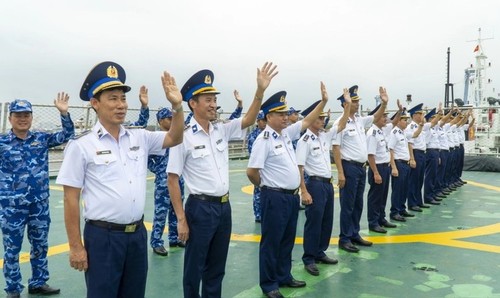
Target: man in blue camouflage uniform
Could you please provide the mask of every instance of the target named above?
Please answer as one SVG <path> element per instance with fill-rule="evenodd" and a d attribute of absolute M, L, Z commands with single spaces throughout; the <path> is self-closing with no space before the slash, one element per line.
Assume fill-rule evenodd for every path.
<path fill-rule="evenodd" d="M 148 158 L 148 169 L 156 175 L 155 180 L 155 193 L 153 227 L 150 240 L 150 244 L 156 254 L 163 256 L 167 256 L 169 252 L 165 249 L 162 237 L 168 213 L 168 238 L 170 247 L 185 247 L 185 244 L 178 239 L 177 226 L 177 218 L 171 204 L 169 192 L 167 186 L 167 175 L 166 170 L 169 157 L 169 148 L 167 148 L 164 155 L 150 155 Z M 165 131 L 169 131 L 172 117 L 172 111 L 168 108 L 161 108 L 156 115 L 161 130 Z M 181 200 L 184 201 L 184 180 L 180 175 L 179 184 L 181 195 Z"/>
<path fill-rule="evenodd" d="M 56 133 L 36 132 L 30 130 L 33 118 L 31 104 L 28 100 L 15 99 L 9 106 L 10 113 L 9 118 L 12 128 L 7 134 L 0 136 L 0 153 L 2 157 L 0 161 L 0 222 L 3 235 L 4 255 L 3 271 L 6 283 L 7 297 L 19 297 L 24 287 L 19 265 L 19 255 L 22 245 L 25 228 L 27 225 L 27 235 L 31 245 L 30 258 L 32 270 L 32 278 L 28 280 L 29 293 L 47 295 L 59 294 L 60 290 L 51 287 L 46 283 L 49 278 L 47 255 L 48 247 L 48 235 L 50 223 L 49 202 L 48 149 L 66 143 L 74 134 L 74 126 L 68 113 L 68 95 L 60 92 L 54 102 L 61 115 L 62 131 Z"/>
<path fill-rule="evenodd" d="M 260 111 L 257 117 L 257 125 L 247 137 L 247 147 L 250 156 L 252 150 L 253 144 L 258 135 L 265 129 L 266 125 L 266 121 L 264 117 L 264 112 Z M 255 186 L 254 185 L 253 198 L 253 209 L 255 218 L 255 222 L 260 223 L 261 221 L 260 192 L 260 188 Z"/>

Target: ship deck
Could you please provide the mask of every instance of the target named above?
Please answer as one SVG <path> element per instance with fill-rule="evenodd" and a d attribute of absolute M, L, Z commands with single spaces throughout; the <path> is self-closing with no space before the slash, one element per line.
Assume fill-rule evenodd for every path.
<path fill-rule="evenodd" d="M 464 172 L 463 177 L 468 183 L 444 199 L 440 206 L 433 206 L 383 235 L 368 231 L 365 208 L 361 222 L 363 237 L 375 243 L 372 247 L 364 248 L 357 255 L 338 250 L 339 215 L 338 188 L 335 194 L 334 230 L 327 254 L 339 259 L 339 265 L 319 265 L 320 275 L 316 277 L 309 275 L 304 269 L 301 261 L 303 228 L 305 220 L 304 211 L 299 213 L 296 243 L 293 252 L 293 277 L 307 282 L 307 287 L 299 289 L 282 288 L 282 293 L 287 297 L 500 297 L 500 173 Z M 260 227 L 253 219 L 251 187 L 245 173 L 247 160 L 230 160 L 231 198 L 233 213 L 233 231 L 223 285 L 223 297 L 263 297 L 258 284 L 258 255 Z M 51 180 L 51 194 L 50 203 L 52 222 L 49 238 L 50 247 L 49 254 L 50 285 L 61 288 L 60 297 L 85 297 L 85 286 L 83 274 L 69 267 L 67 239 L 63 219 L 63 190 Z M 146 297 L 182 297 L 183 248 L 172 248 L 167 258 L 156 255 L 149 248 L 149 267 Z M 146 227 L 150 231 L 153 214 L 153 176 L 148 178 L 147 206 L 145 212 Z M 29 260 L 29 244 L 25 238 L 21 258 L 21 269 L 25 286 L 31 274 Z M 25 290 L 21 297 L 33 297 Z M 3 288 L 5 279 L 1 278 Z M 0 252 L 3 257 L 3 247 Z M 3 268 L 3 258 L 0 263 Z"/>

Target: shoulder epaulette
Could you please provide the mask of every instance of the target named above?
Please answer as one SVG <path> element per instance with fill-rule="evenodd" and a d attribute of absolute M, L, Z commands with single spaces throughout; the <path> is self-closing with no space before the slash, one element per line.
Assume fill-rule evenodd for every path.
<path fill-rule="evenodd" d="M 79 134 L 74 136 L 73 139 L 77 139 L 82 137 L 90 133 L 92 130 L 87 130 Z"/>
<path fill-rule="evenodd" d="M 265 131 L 263 137 L 265 139 L 269 139 L 269 131 Z"/>
<path fill-rule="evenodd" d="M 126 129 L 143 129 L 146 127 L 142 126 L 125 126 Z"/>
<path fill-rule="evenodd" d="M 374 129 L 372 133 L 372 136 L 376 136 L 376 130 Z"/>
<path fill-rule="evenodd" d="M 303 138 L 303 142 L 304 140 L 305 142 L 309 139 L 309 135 L 305 135 Z"/>

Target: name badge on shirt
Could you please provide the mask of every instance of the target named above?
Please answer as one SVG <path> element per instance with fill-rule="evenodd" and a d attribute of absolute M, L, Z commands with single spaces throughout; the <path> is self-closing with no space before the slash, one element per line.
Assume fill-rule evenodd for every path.
<path fill-rule="evenodd" d="M 280 144 L 276 146 L 275 145 L 275 149 L 278 149 L 282 147 L 282 145 Z"/>
<path fill-rule="evenodd" d="M 111 154 L 111 150 L 104 150 L 102 151 L 97 151 L 96 154 L 98 155 L 102 155 Z"/>
<path fill-rule="evenodd" d="M 40 142 L 36 141 L 35 141 L 31 143 L 31 146 L 39 146 L 40 144 Z"/>
<path fill-rule="evenodd" d="M 130 148 L 130 151 L 138 151 L 140 147 L 141 146 L 134 146 Z"/>
<path fill-rule="evenodd" d="M 222 139 L 220 139 L 216 141 L 216 144 L 219 145 L 222 141 Z"/>
<path fill-rule="evenodd" d="M 199 145 L 194 147 L 195 150 L 200 149 L 204 149 L 205 147 L 205 145 Z"/>

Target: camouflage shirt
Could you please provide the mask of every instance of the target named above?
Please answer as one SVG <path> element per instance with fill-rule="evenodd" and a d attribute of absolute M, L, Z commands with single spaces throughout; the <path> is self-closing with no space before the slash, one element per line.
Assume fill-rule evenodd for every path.
<path fill-rule="evenodd" d="M 69 115 L 61 117 L 63 131 L 52 133 L 29 131 L 26 139 L 20 139 L 11 131 L 6 134 L 0 135 L 0 202 L 2 206 L 13 203 L 18 204 L 27 204 L 39 201 L 46 200 L 49 196 L 48 155 L 48 149 L 62 144 L 66 142 L 74 136 L 74 126 Z M 9 202 L 15 198 L 22 200 L 17 202 Z"/>

